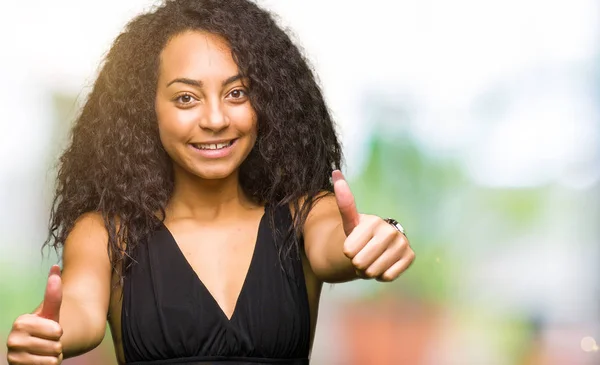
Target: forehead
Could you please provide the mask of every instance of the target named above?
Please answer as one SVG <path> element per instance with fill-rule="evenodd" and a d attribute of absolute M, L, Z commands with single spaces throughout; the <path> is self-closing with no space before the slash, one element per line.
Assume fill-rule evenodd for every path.
<path fill-rule="evenodd" d="M 238 68 L 232 57 L 231 50 L 225 39 L 217 35 L 211 33 L 199 31 L 187 31 L 171 38 L 162 51 L 160 58 L 160 78 L 181 77 L 190 77 L 196 79 L 204 79 L 210 77 L 220 77 L 227 78 L 238 73 Z"/>

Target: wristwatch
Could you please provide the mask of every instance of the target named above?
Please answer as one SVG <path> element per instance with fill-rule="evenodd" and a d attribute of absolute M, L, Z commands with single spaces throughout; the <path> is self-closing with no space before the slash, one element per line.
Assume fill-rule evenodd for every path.
<path fill-rule="evenodd" d="M 401 233 L 406 236 L 406 235 L 405 231 L 403 227 L 399 222 L 392 218 L 385 218 L 384 221 L 391 225 L 395 228 Z"/>

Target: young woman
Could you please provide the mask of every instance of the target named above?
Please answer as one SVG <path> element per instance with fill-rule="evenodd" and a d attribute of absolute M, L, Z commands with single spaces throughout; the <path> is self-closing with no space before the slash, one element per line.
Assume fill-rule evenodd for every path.
<path fill-rule="evenodd" d="M 264 10 L 245 0 L 170 0 L 152 12 L 136 17 L 115 41 L 72 132 L 72 142 L 61 158 L 48 244 L 62 250 L 62 274 L 56 265 L 51 269 L 43 302 L 32 314 L 22 315 L 15 321 L 7 342 L 9 364 L 58 364 L 65 358 L 85 353 L 102 342 L 108 317 L 119 364 L 216 363 L 241 364 L 307 364 L 315 327 L 322 282 L 337 283 L 361 277 L 391 282 L 413 262 L 414 254 L 398 222 L 357 213 L 352 194 L 340 171 L 341 151 L 331 117 L 309 67 L 295 45 Z"/>

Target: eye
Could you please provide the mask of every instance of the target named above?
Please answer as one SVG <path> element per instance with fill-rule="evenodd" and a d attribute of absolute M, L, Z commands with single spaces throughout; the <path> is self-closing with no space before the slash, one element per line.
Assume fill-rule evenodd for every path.
<path fill-rule="evenodd" d="M 230 92 L 229 95 L 230 96 L 234 99 L 241 99 L 247 96 L 245 91 L 241 89 L 235 89 Z"/>
<path fill-rule="evenodd" d="M 174 100 L 179 104 L 182 105 L 187 105 L 191 104 L 195 99 L 196 101 L 195 97 L 190 94 L 186 94 L 188 93 L 177 96 Z"/>

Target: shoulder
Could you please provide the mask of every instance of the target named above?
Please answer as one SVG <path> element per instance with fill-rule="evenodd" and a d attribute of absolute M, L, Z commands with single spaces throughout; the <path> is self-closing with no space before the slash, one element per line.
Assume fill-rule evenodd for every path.
<path fill-rule="evenodd" d="M 65 250 L 68 246 L 72 249 L 80 248 L 83 249 L 90 249 L 90 245 L 99 246 L 98 248 L 104 248 L 105 252 L 108 248 L 109 238 L 109 234 L 104 217 L 101 212 L 93 211 L 95 212 L 86 212 L 78 217 L 71 228 L 65 242 Z M 119 217 L 114 219 L 115 229 L 118 231 L 120 223 Z M 118 245 L 124 247 L 124 243 L 119 242 Z"/>
<path fill-rule="evenodd" d="M 310 204 L 308 213 L 311 214 L 314 212 L 317 212 L 325 208 L 329 203 L 333 202 L 335 205 L 335 197 L 334 193 L 329 191 L 323 190 L 314 195 L 304 195 L 297 199 L 289 203 L 289 207 L 292 214 L 296 214 L 297 208 L 303 209 L 305 204 Z"/>
<path fill-rule="evenodd" d="M 103 231 L 106 235 L 106 229 L 104 219 L 101 213 L 96 211 L 94 212 L 88 212 L 81 215 L 77 218 L 73 227 L 73 232 L 82 230 L 86 229 L 90 229 L 99 233 Z"/>
<path fill-rule="evenodd" d="M 108 240 L 108 234 L 103 217 L 100 212 L 89 212 L 83 214 L 76 220 L 67 237 L 65 244 L 65 248 L 68 246 L 78 246 L 82 242 L 99 244 L 100 243 L 107 244 Z"/>
<path fill-rule="evenodd" d="M 327 191 L 322 191 L 313 197 L 309 207 L 307 207 L 308 210 L 306 220 L 303 227 L 303 234 L 311 233 L 312 229 L 318 229 L 324 222 L 327 226 L 327 222 L 332 223 L 338 222 L 339 212 L 334 193 Z M 299 205 L 301 208 L 303 204 L 308 201 L 308 197 L 303 197 L 300 201 Z"/>
<path fill-rule="evenodd" d="M 102 216 L 99 212 L 84 213 L 76 220 L 65 241 L 63 251 L 63 264 L 65 269 L 73 269 L 78 271 L 82 270 L 86 271 L 91 268 L 106 269 L 110 271 L 111 265 L 108 253 L 108 233 Z"/>
<path fill-rule="evenodd" d="M 89 212 L 83 214 L 76 219 L 68 234 L 64 243 L 62 255 L 64 269 L 76 271 L 86 271 L 95 270 L 108 273 L 112 272 L 113 263 L 111 261 L 109 249 L 109 234 L 103 216 L 100 212 Z"/>
<path fill-rule="evenodd" d="M 334 193 L 329 191 L 323 190 L 313 196 L 305 195 L 297 199 L 292 201 L 287 204 L 287 210 L 291 216 L 294 222 L 298 222 L 300 225 L 300 231 L 304 233 L 304 231 L 307 227 L 307 223 L 310 226 L 312 222 L 317 222 L 326 215 L 334 214 L 338 211 Z M 300 213 L 300 217 L 296 216 Z"/>

